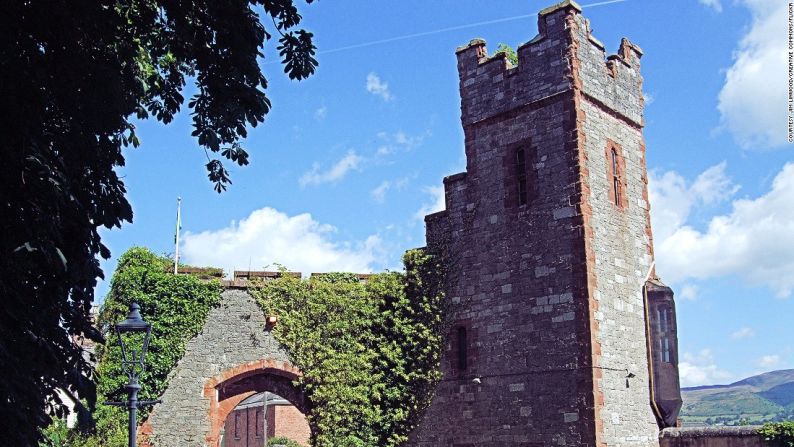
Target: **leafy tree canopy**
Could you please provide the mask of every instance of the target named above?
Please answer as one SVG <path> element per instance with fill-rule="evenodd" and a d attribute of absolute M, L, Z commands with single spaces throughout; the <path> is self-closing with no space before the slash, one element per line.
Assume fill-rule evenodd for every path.
<path fill-rule="evenodd" d="M 40 436 L 38 428 L 49 424 L 51 414 L 63 415 L 65 409 L 55 389 L 82 397 L 91 408 L 96 398 L 92 369 L 72 337 L 83 336 L 99 341 L 102 337 L 91 325 L 89 314 L 97 278 L 103 277 L 96 256 L 110 257 L 98 234 L 98 227 L 113 228 L 133 219 L 124 184 L 113 169 L 124 165 L 123 148 L 140 144 L 131 120 L 151 117 L 168 124 L 185 103 L 182 93 L 187 81 L 195 82 L 197 93 L 187 101 L 193 118 L 193 133 L 207 157 L 208 177 L 219 193 L 231 182 L 222 160 L 245 166 L 249 156 L 240 143 L 250 127 L 263 121 L 271 106 L 259 62 L 271 37 L 278 41 L 276 49 L 288 77 L 300 80 L 312 74 L 317 66 L 311 33 L 299 28 L 301 18 L 294 0 L 265 0 L 231 1 L 197 0 L 33 1 L 9 0 L 0 3 L 0 149 L 4 170 L 0 178 L 0 357 L 5 379 L 0 382 L 0 436 L 7 445 L 34 446 Z M 269 33 L 260 18 L 272 25 Z"/>
<path fill-rule="evenodd" d="M 515 49 L 507 44 L 503 43 L 499 43 L 495 52 L 495 55 L 500 53 L 504 53 L 506 57 L 511 63 L 514 67 L 518 66 L 518 56 Z"/>

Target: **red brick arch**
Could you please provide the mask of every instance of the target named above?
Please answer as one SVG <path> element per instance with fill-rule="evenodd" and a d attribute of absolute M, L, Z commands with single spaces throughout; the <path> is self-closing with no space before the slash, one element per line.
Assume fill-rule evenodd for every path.
<path fill-rule="evenodd" d="M 308 412 L 307 403 L 303 395 L 292 383 L 296 379 L 302 375 L 300 371 L 288 362 L 262 359 L 257 361 L 242 364 L 227 370 L 207 380 L 203 389 L 204 396 L 210 399 L 209 417 L 210 421 L 210 430 L 206 437 L 207 445 L 211 447 L 219 447 L 220 433 L 228 415 L 241 401 L 252 394 L 264 391 L 269 391 L 279 395 L 291 403 L 304 414 Z"/>

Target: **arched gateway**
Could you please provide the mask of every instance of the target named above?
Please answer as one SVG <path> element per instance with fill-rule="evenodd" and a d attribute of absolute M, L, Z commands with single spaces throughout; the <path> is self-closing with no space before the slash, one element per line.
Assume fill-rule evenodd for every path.
<path fill-rule="evenodd" d="M 448 322 L 452 330 L 440 360 L 442 377 L 431 404 L 407 445 L 414 447 L 484 446 L 517 447 L 554 445 L 659 447 L 659 429 L 675 424 L 681 406 L 673 294 L 656 277 L 648 197 L 641 63 L 642 50 L 624 38 L 616 54 L 607 54 L 576 1 L 564 0 L 538 13 L 538 35 L 516 49 L 519 64 L 514 67 L 503 51 L 489 57 L 484 40 L 476 39 L 457 50 L 467 170 L 444 178 L 446 209 L 425 217 L 428 246 L 442 247 L 448 262 L 446 292 L 449 299 Z M 191 342 L 185 357 L 173 373 L 162 403 L 151 418 L 152 434 L 164 440 L 158 447 L 216 445 L 219 417 L 256 388 L 254 375 L 278 376 L 289 369 L 286 354 L 264 329 L 264 316 L 244 290 L 226 290 L 222 307 L 211 312 L 205 331 Z M 274 369 L 261 366 L 223 378 L 223 372 L 263 358 L 281 367 Z M 220 380 L 203 389 L 208 380 L 221 374 Z"/>
<path fill-rule="evenodd" d="M 243 364 L 226 371 L 208 380 L 204 387 L 204 395 L 210 398 L 209 414 L 210 422 L 210 430 L 207 436 L 207 445 L 223 447 L 220 443 L 222 429 L 233 410 L 244 400 L 254 394 L 268 391 L 278 395 L 291 403 L 304 415 L 307 411 L 307 404 L 303 395 L 292 383 L 301 373 L 288 362 L 276 362 L 266 359 L 262 360 Z M 226 436 L 235 436 L 232 432 Z"/>
<path fill-rule="evenodd" d="M 256 302 L 239 283 L 231 282 L 223 292 L 220 305 L 210 311 L 202 331 L 187 344 L 185 354 L 169 376 L 166 390 L 162 397 L 162 403 L 156 406 L 141 429 L 142 438 L 149 440 L 158 447 L 221 447 L 221 433 L 227 417 L 240 402 L 256 393 L 267 391 L 277 394 L 288 401 L 304 415 L 309 410 L 303 394 L 292 384 L 301 372 L 289 362 L 288 354 L 267 329 L 265 317 Z"/>

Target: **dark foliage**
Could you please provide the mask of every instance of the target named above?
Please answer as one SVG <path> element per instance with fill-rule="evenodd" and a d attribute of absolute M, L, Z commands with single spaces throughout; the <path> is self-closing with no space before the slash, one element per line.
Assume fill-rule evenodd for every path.
<path fill-rule="evenodd" d="M 140 145 L 131 118 L 153 118 L 168 124 L 184 103 L 182 91 L 187 79 L 196 79 L 197 93 L 187 103 L 192 110 L 194 134 L 207 155 L 208 176 L 219 193 L 231 182 L 221 159 L 245 166 L 249 156 L 240 143 L 249 126 L 260 124 L 272 106 L 265 93 L 267 83 L 258 65 L 270 36 L 260 21 L 259 10 L 279 34 L 277 50 L 289 78 L 302 79 L 313 73 L 316 66 L 311 33 L 293 28 L 302 20 L 292 0 L 145 0 L 37 1 L 7 0 L 0 3 L 0 156 L 3 162 L 0 186 L 0 357 L 5 380 L 0 381 L 0 437 L 5 445 L 35 446 L 40 428 L 49 424 L 51 415 L 61 415 L 66 410 L 54 392 L 57 388 L 82 397 L 91 408 L 96 398 L 91 368 L 72 337 L 102 338 L 88 320 L 95 284 L 102 275 L 97 258 L 111 255 L 96 232 L 99 227 L 113 228 L 133 219 L 124 184 L 113 169 L 124 164 L 123 148 Z"/>

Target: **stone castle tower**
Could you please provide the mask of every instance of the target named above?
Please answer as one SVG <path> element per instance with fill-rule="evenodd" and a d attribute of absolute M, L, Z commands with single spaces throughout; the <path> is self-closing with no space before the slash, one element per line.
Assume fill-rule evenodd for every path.
<path fill-rule="evenodd" d="M 519 64 L 513 68 L 503 53 L 488 57 L 484 41 L 477 39 L 457 51 L 467 170 L 445 178 L 446 210 L 426 217 L 428 246 L 445 249 L 451 264 L 449 292 L 452 322 L 442 361 L 443 380 L 420 427 L 413 434 L 409 445 L 425 447 L 522 446 L 569 445 L 584 446 L 658 446 L 659 427 L 675 420 L 675 414 L 662 414 L 653 400 L 653 363 L 677 361 L 673 313 L 664 322 L 673 328 L 650 335 L 644 285 L 653 275 L 653 250 L 647 188 L 640 48 L 624 38 L 616 55 L 606 56 L 604 45 L 594 38 L 578 4 L 566 1 L 539 12 L 539 35 L 517 49 Z M 666 381 L 673 408 L 678 391 L 677 367 L 670 368 L 675 377 Z M 663 343 L 668 354 L 655 353 L 655 338 L 673 335 Z M 672 291 L 654 288 L 672 308 Z"/>

